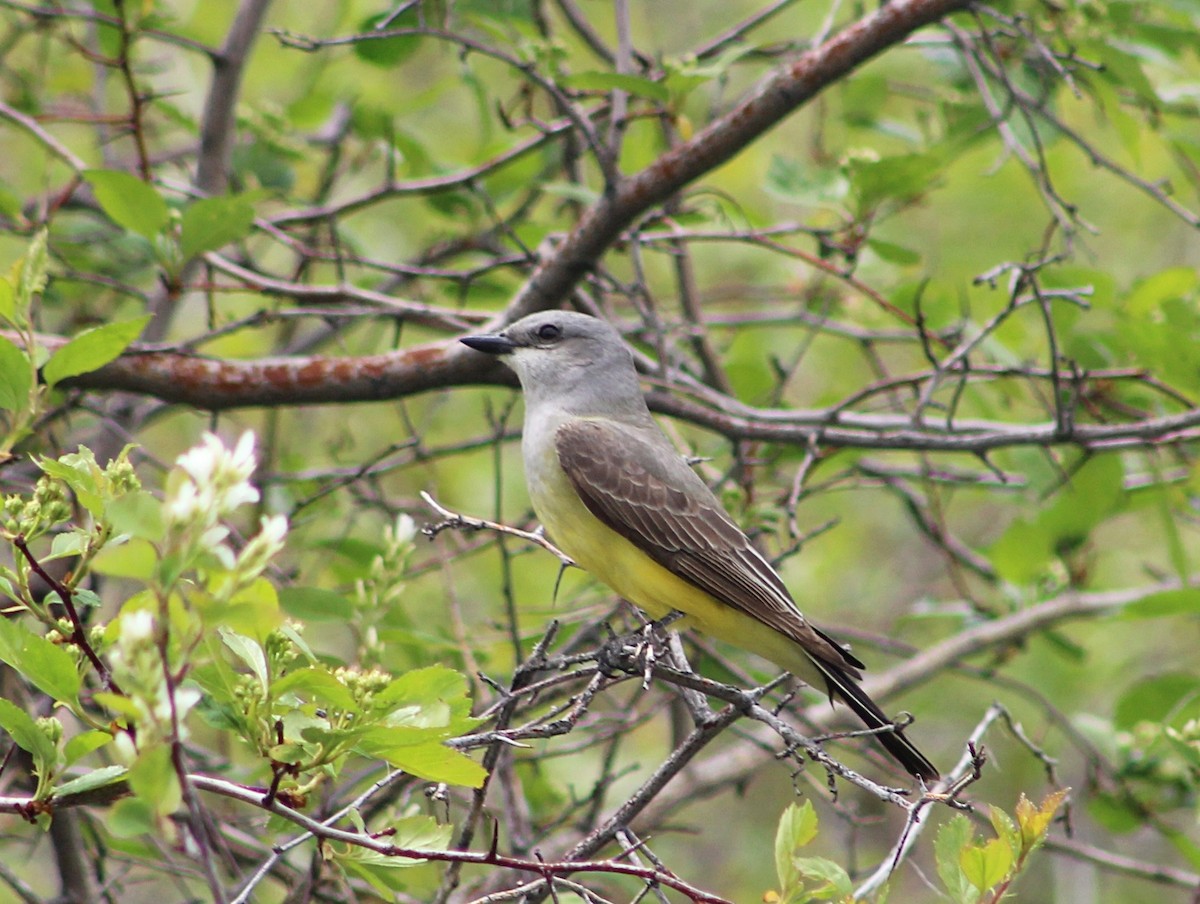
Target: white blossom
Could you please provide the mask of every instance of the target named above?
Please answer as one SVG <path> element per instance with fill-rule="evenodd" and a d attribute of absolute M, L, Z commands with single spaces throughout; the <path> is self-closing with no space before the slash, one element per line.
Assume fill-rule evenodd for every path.
<path fill-rule="evenodd" d="M 392 531 L 394 539 L 396 543 L 406 545 L 412 541 L 416 534 L 416 525 L 414 519 L 407 514 L 402 513 L 397 517 L 395 525 Z"/>
<path fill-rule="evenodd" d="M 120 629 L 118 643 L 125 647 L 133 647 L 153 638 L 154 618 L 150 611 L 143 609 L 121 615 L 119 625 Z"/>
<path fill-rule="evenodd" d="M 256 465 L 254 433 L 247 431 L 242 434 L 233 450 L 228 449 L 219 437 L 209 431 L 204 434 L 200 443 L 180 456 L 176 462 L 178 470 L 165 504 L 165 510 L 169 520 L 178 523 L 202 520 L 214 521 L 243 505 L 257 502 L 260 498 L 258 490 L 249 482 Z"/>

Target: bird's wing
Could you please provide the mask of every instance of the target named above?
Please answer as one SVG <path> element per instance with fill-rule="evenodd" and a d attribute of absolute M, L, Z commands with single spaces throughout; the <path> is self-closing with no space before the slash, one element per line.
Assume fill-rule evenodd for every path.
<path fill-rule="evenodd" d="M 573 420 L 558 428 L 555 439 L 559 462 L 587 509 L 602 522 L 635 545 L 657 563 L 717 599 L 780 632 L 801 647 L 825 679 L 828 692 L 843 699 L 870 729 L 879 731 L 878 740 L 910 773 L 930 782 L 938 778 L 938 769 L 912 744 L 857 683 L 864 664 L 805 619 L 795 605 L 781 579 L 728 516 L 717 499 L 665 438 L 614 421 Z"/>
<path fill-rule="evenodd" d="M 664 437 L 645 437 L 641 431 L 619 423 L 586 419 L 571 421 L 558 428 L 555 438 L 559 463 L 590 513 L 636 546 L 657 563 L 715 598 L 763 623 L 799 644 L 814 660 L 859 678 L 863 663 L 810 624 L 798 610 L 782 580 L 723 509 L 718 500 Z"/>

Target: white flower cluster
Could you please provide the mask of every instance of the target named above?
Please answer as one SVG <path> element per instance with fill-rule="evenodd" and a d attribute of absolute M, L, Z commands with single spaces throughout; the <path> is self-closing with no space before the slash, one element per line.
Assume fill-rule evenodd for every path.
<path fill-rule="evenodd" d="M 230 593 L 256 579 L 282 547 L 288 528 L 287 519 L 280 514 L 261 518 L 259 532 L 246 543 L 240 555 L 235 555 L 227 541 L 231 532 L 220 520 L 243 505 L 257 502 L 261 495 L 250 482 L 256 463 L 254 434 L 246 430 L 231 451 L 216 434 L 205 433 L 200 443 L 179 457 L 168 479 L 164 511 L 171 543 L 185 562 L 207 553 L 228 573 L 221 583 L 223 591 Z"/>
<path fill-rule="evenodd" d="M 190 686 L 175 687 L 172 694 L 162 666 L 158 645 L 156 619 L 150 610 L 141 609 L 122 614 L 119 621 L 119 632 L 109 658 L 114 678 L 121 687 L 130 705 L 134 708 L 132 723 L 136 726 L 140 743 L 174 737 L 184 741 L 187 736 L 183 722 L 186 715 L 201 698 L 200 690 Z M 131 761 L 134 754 L 133 742 L 129 733 L 117 733 L 118 750 L 124 760 Z"/>

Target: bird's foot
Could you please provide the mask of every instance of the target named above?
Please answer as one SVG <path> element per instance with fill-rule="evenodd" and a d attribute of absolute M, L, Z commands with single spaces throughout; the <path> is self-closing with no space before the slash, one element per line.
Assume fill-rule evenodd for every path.
<path fill-rule="evenodd" d="M 623 672 L 641 671 L 643 678 L 643 688 L 649 687 L 655 663 L 667 652 L 665 631 L 669 626 L 682 617 L 684 613 L 673 610 L 665 616 L 648 623 L 640 630 L 626 635 L 613 635 L 601 648 L 597 656 L 600 669 L 606 674 L 612 675 Z"/>

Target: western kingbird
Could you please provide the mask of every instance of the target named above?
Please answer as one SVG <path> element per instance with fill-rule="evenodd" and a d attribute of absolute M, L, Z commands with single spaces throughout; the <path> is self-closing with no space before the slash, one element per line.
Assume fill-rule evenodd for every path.
<path fill-rule="evenodd" d="M 889 729 L 876 735 L 880 743 L 912 775 L 931 782 L 939 773 L 858 685 L 865 664 L 803 617 L 777 572 L 761 555 L 653 420 L 641 392 L 632 354 L 616 330 L 606 322 L 580 313 L 555 311 L 530 314 L 497 334 L 465 337 L 461 341 L 475 350 L 497 355 L 517 373 L 526 402 L 522 448 L 531 503 L 551 539 L 576 563 L 657 620 L 677 611 L 686 616 L 679 622 L 758 654 L 814 686 L 823 681 L 830 696 L 837 695 L 872 729 Z"/>

